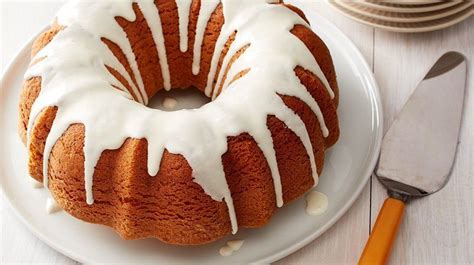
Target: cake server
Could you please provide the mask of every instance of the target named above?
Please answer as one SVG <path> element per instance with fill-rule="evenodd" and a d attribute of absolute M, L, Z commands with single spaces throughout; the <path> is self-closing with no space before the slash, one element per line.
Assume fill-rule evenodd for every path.
<path fill-rule="evenodd" d="M 388 197 L 385 201 L 380 211 L 370 236 L 358 264 L 384 264 L 389 256 L 390 250 L 403 215 L 405 205 L 410 199 L 429 195 L 443 188 L 449 179 L 455 158 L 461 125 L 465 88 L 467 65 L 463 56 L 456 52 L 448 52 L 439 58 L 426 75 L 409 99 L 385 135 L 382 144 L 380 158 L 374 173 L 378 179 L 388 190 Z"/>

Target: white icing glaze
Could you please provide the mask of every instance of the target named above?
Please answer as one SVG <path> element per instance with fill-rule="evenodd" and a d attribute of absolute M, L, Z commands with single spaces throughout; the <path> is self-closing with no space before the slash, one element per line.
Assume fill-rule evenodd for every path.
<path fill-rule="evenodd" d="M 238 251 L 242 246 L 244 242 L 244 240 L 230 240 L 232 241 L 228 241 L 227 244 L 233 251 Z"/>
<path fill-rule="evenodd" d="M 233 251 L 231 247 L 227 245 L 222 247 L 219 250 L 220 255 L 226 257 L 232 255 Z"/>
<path fill-rule="evenodd" d="M 157 50 L 159 59 L 160 67 L 162 73 L 163 81 L 163 86 L 168 92 L 171 88 L 171 82 L 168 61 L 167 63 L 166 49 L 160 17 L 156 6 L 153 1 L 147 0 L 145 1 L 140 1 L 138 4 L 147 22 L 148 21 L 153 21 L 156 23 L 148 23 L 154 41 L 156 45 Z"/>
<path fill-rule="evenodd" d="M 33 188 L 38 189 L 45 187 L 42 185 L 44 184 L 36 180 L 31 177 L 29 177 L 28 180 Z"/>
<path fill-rule="evenodd" d="M 142 103 L 147 104 L 148 100 L 144 87 L 143 82 L 133 50 L 125 32 L 115 20 L 115 17 L 122 17 L 133 22 L 136 18 L 130 1 L 101 1 L 101 3 L 97 3 L 89 1 L 72 1 L 65 4 L 58 13 L 57 18 L 58 24 L 68 27 L 72 26 L 80 28 L 86 34 L 98 40 L 103 37 L 117 44 L 125 55 L 132 70 L 135 78 L 138 84 L 139 91 L 135 91 L 136 96 L 140 99 Z M 84 19 L 83 15 L 86 14 L 85 10 L 93 11 L 94 16 L 88 16 L 88 19 Z M 74 50 L 68 52 L 74 52 Z M 95 63 L 93 61 L 89 63 Z"/>
<path fill-rule="evenodd" d="M 193 0 L 177 0 L 176 2 L 178 11 L 179 23 L 180 45 L 180 51 L 184 53 L 185 52 L 187 51 L 188 47 L 188 34 L 189 14 L 190 8 L 192 1 Z"/>
<path fill-rule="evenodd" d="M 172 110 L 176 108 L 177 104 L 178 103 L 176 99 L 169 97 L 165 97 L 163 100 L 163 107 L 168 110 Z"/>
<path fill-rule="evenodd" d="M 229 240 L 226 245 L 220 248 L 219 251 L 220 255 L 225 257 L 228 256 L 232 255 L 234 251 L 238 251 L 242 246 L 244 242 L 244 240 Z"/>
<path fill-rule="evenodd" d="M 45 144 L 43 167 L 44 185 L 48 186 L 48 164 L 51 151 L 54 145 L 71 124 L 80 123 L 85 126 L 84 152 L 85 158 L 85 187 L 87 204 L 93 204 L 93 180 L 94 168 L 104 150 L 119 148 L 127 138 L 146 139 L 148 143 L 148 173 L 154 177 L 158 172 L 162 155 L 165 149 L 171 153 L 184 155 L 193 170 L 193 178 L 213 200 L 226 202 L 234 234 L 238 226 L 231 195 L 225 177 L 221 157 L 227 150 L 227 138 L 246 132 L 254 138 L 266 158 L 272 174 L 278 207 L 283 205 L 282 190 L 273 142 L 270 131 L 266 125 L 267 115 L 274 115 L 288 126 L 301 140 L 308 154 L 315 184 L 318 180 L 316 165 L 308 132 L 299 116 L 286 106 L 278 94 L 297 97 L 307 104 L 317 117 L 325 138 L 329 134 L 321 110 L 294 72 L 295 66 L 301 66 L 319 76 L 332 98 L 334 94 L 315 59 L 303 43 L 289 31 L 297 24 L 308 26 L 304 20 L 286 7 L 267 4 L 265 0 L 222 0 L 225 22 L 218 38 L 212 58 L 205 94 L 215 100 L 197 109 L 168 112 L 146 108 L 148 99 L 133 51 L 125 33 L 114 19 L 118 15 L 132 22 L 135 18 L 131 0 L 118 1 L 70 2 L 58 13 L 58 23 L 67 27 L 58 33 L 50 43 L 38 53 L 36 58 L 47 57 L 27 70 L 25 77 L 42 76 L 42 89 L 31 110 L 28 132 L 29 137 L 37 115 L 47 106 L 58 106 L 57 114 Z M 157 7 L 148 0 L 138 4 L 150 28 L 157 47 L 165 88 L 170 90 L 170 78 L 162 27 Z M 193 74 L 199 73 L 200 55 L 203 35 L 209 18 L 220 1 L 201 1 L 193 50 Z M 179 22 L 181 50 L 187 50 L 187 29 L 190 0 L 178 1 Z M 131 67 L 137 86 L 132 82 L 131 77 L 102 41 L 101 37 L 111 40 L 121 48 Z M 105 65 L 113 68 L 126 78 L 139 102 L 132 101 L 132 96 L 122 84 L 109 73 Z M 230 35 L 235 32 L 236 37 L 224 59 L 221 71 L 217 73 L 217 63 L 224 45 Z M 227 68 L 233 54 L 248 43 L 248 48 L 231 66 L 224 81 L 223 71 Z M 248 68 L 252 69 L 237 81 L 230 83 L 235 74 Z M 215 77 L 219 78 L 213 94 L 212 84 Z M 222 93 L 217 97 L 217 88 L 223 83 Z"/>
<path fill-rule="evenodd" d="M 201 3 L 196 29 L 196 33 L 193 51 L 193 58 L 192 71 L 194 75 L 199 74 L 200 68 L 201 51 L 203 39 L 206 27 L 211 15 L 216 8 L 220 2 L 220 0 L 210 0 L 206 1 L 201 1 Z"/>
<path fill-rule="evenodd" d="M 49 214 L 51 214 L 59 211 L 62 210 L 58 204 L 57 204 L 55 200 L 51 198 L 47 198 L 46 205 L 46 212 Z"/>
<path fill-rule="evenodd" d="M 316 191 L 311 191 L 311 192 L 307 194 L 306 199 L 307 206 L 306 207 L 306 213 L 313 216 L 322 214 L 323 213 L 327 210 L 328 204 L 328 200 L 327 196 L 323 193 Z"/>

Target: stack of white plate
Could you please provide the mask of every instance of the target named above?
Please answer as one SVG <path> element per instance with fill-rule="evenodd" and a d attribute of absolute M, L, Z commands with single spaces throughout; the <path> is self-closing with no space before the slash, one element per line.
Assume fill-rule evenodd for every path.
<path fill-rule="evenodd" d="M 470 0 L 466 1 L 447 1 L 399 0 L 387 1 L 361 0 L 357 1 L 339 0 L 329 0 L 330 4 L 343 14 L 359 22 L 389 31 L 400 32 L 423 32 L 441 29 L 456 24 L 474 14 L 474 1 Z"/>

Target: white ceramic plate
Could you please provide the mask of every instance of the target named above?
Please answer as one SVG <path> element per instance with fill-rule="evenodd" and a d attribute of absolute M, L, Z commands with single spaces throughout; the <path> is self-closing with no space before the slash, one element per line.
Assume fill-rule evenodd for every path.
<path fill-rule="evenodd" d="M 304 3 L 298 5 L 305 11 L 315 30 L 330 48 L 335 64 L 341 92 L 339 110 L 341 130 L 341 137 L 338 143 L 329 151 L 320 183 L 316 189 L 326 194 L 330 200 L 328 210 L 320 216 L 308 216 L 305 212 L 305 203 L 303 198 L 280 209 L 272 219 L 269 225 L 261 229 L 241 229 L 238 234 L 208 245 L 195 247 L 183 247 L 167 245 L 153 239 L 133 241 L 123 241 L 111 228 L 86 223 L 76 219 L 63 212 L 47 215 L 45 209 L 45 202 L 48 195 L 44 189 L 33 189 L 29 182 L 26 166 L 26 152 L 18 137 L 17 128 L 17 106 L 23 73 L 28 65 L 31 42 L 26 45 L 11 63 L 2 79 L 0 101 L 0 177 L 3 194 L 16 214 L 33 233 L 56 250 L 78 261 L 86 263 L 154 263 L 158 264 L 183 263 L 215 263 L 224 264 L 247 263 L 269 263 L 286 256 L 304 246 L 319 236 L 335 223 L 348 209 L 358 196 L 365 185 L 372 171 L 378 156 L 382 134 L 382 109 L 377 86 L 370 69 L 361 54 L 348 38 L 343 35 L 337 28 L 317 14 L 312 6 Z M 217 251 L 228 239 L 245 239 L 244 246 L 230 257 L 221 257 Z"/>
<path fill-rule="evenodd" d="M 405 33 L 427 32 L 442 29 L 454 25 L 466 19 L 474 13 L 474 5 L 469 1 L 470 5 L 461 11 L 451 15 L 437 19 L 421 22 L 402 23 L 398 22 L 393 22 L 374 18 L 353 10 L 347 8 L 334 0 L 328 0 L 331 5 L 338 11 L 344 15 L 354 20 L 367 25 L 389 31 Z"/>
<path fill-rule="evenodd" d="M 349 10 L 371 18 L 389 22 L 411 23 L 420 22 L 431 21 L 439 19 L 453 15 L 471 7 L 474 3 L 470 1 L 462 2 L 458 4 L 448 8 L 440 10 L 420 13 L 412 13 L 390 12 L 382 11 L 364 6 L 362 2 L 351 2 L 336 0 L 335 2 L 341 6 Z"/>

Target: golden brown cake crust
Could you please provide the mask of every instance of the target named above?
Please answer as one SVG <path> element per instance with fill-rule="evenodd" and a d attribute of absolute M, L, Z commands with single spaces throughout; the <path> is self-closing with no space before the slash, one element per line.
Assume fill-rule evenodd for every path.
<path fill-rule="evenodd" d="M 231 226 L 226 203 L 212 200 L 198 184 L 193 181 L 191 168 L 183 156 L 165 151 L 158 175 L 150 177 L 147 172 L 147 140 L 128 138 L 119 149 L 104 151 L 95 169 L 93 187 L 94 205 L 86 205 L 84 186 L 84 125 L 74 124 L 68 128 L 53 147 L 49 161 L 49 187 L 54 198 L 62 208 L 72 215 L 84 221 L 112 226 L 125 239 L 154 237 L 168 243 L 183 245 L 201 244 L 213 241 L 230 234 Z M 276 208 L 275 196 L 272 177 L 264 155 L 250 135 L 244 133 L 238 136 L 228 138 L 228 150 L 222 157 L 226 177 L 233 199 L 239 227 L 260 227 L 268 223 Z M 337 96 L 332 100 L 318 77 L 299 66 L 294 71 L 322 109 L 330 135 L 324 139 L 317 119 L 309 107 L 297 98 L 281 95 L 285 104 L 301 117 L 307 128 L 315 155 L 318 173 L 322 173 L 325 150 L 336 142 L 339 136 L 337 115 L 338 93 L 335 71 L 329 51 L 319 37 L 306 27 L 297 25 L 290 31 L 303 41 L 314 56 Z M 213 13 L 207 26 L 202 48 L 201 71 L 196 77 L 191 73 L 192 49 L 182 54 L 179 49 L 177 6 L 173 1 L 159 1 L 154 2 L 160 10 L 173 88 L 183 88 L 195 85 L 200 91 L 204 89 L 214 46 L 224 21 L 221 4 Z M 271 132 L 282 182 L 284 203 L 289 202 L 299 197 L 314 185 L 309 158 L 299 138 L 274 116 L 268 116 L 267 125 Z M 117 21 L 124 29 L 132 45 L 145 86 L 146 92 L 150 97 L 162 88 L 163 82 L 156 49 L 148 27 L 139 9 L 133 6 L 137 18 L 133 23 L 117 16 Z M 29 158 L 29 170 L 32 177 L 39 181 L 43 178 L 42 162 L 45 142 L 58 108 L 48 106 L 35 119 L 28 148 Z M 41 77 L 34 77 L 25 81 L 20 97 L 19 131 L 22 139 L 26 145 L 26 131 L 31 108 L 41 89 Z M 47 45 L 63 27 L 55 24 L 37 38 L 32 49 L 32 56 Z M 196 23 L 199 11 L 200 1 L 193 1 L 190 14 L 188 48 L 193 46 Z M 110 40 L 102 39 L 130 73 L 130 68 L 121 50 Z M 110 73 L 130 89 L 130 84 L 112 68 L 108 67 Z M 227 42 L 219 61 L 219 66 L 232 41 L 232 36 Z M 294 6 L 286 6 L 303 17 L 303 13 Z M 236 77 L 224 77 L 236 79 L 246 74 L 245 70 Z"/>

